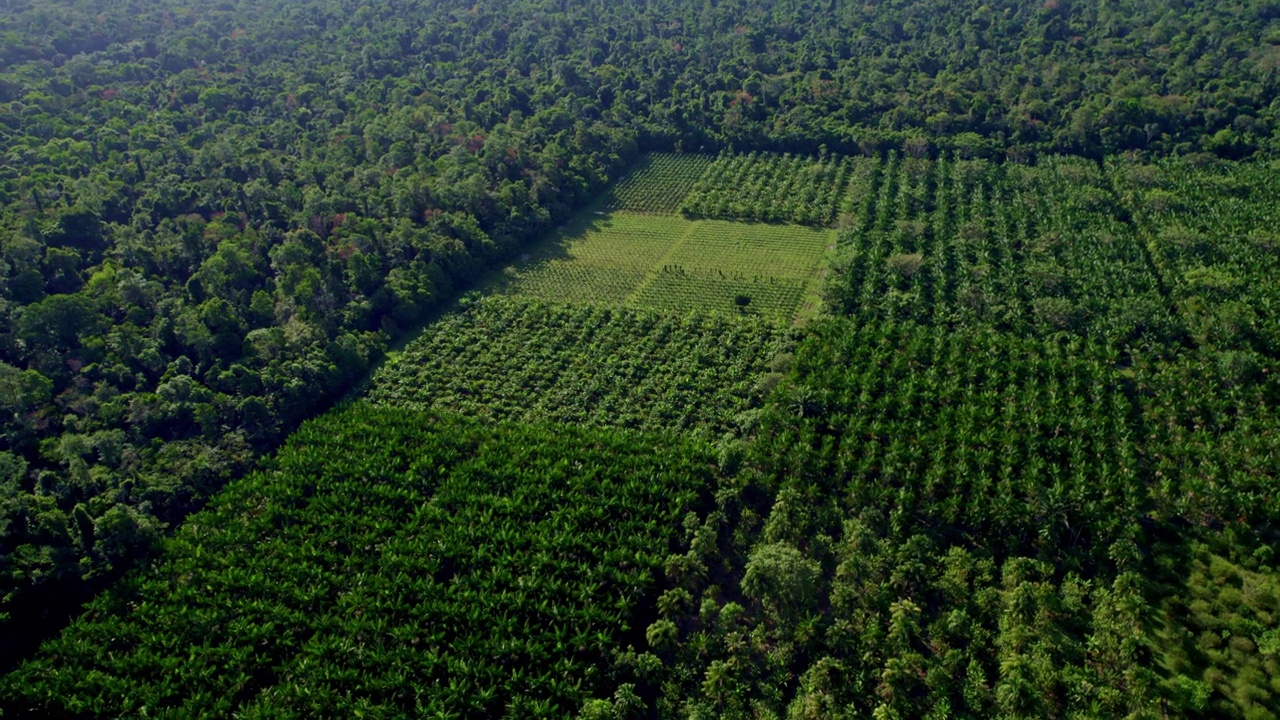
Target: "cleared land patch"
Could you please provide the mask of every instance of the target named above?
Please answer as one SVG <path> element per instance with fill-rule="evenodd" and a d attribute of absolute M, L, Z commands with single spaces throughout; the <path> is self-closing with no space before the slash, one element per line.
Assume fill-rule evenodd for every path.
<path fill-rule="evenodd" d="M 496 284 L 498 291 L 515 296 L 556 302 L 601 304 L 684 312 L 696 310 L 757 315 L 784 325 L 792 320 L 818 269 L 826 249 L 836 239 L 833 231 L 796 226 L 743 223 L 617 212 L 611 214 L 585 215 L 510 268 Z"/>
<path fill-rule="evenodd" d="M 738 311 L 756 313 L 781 321 L 793 316 L 831 238 L 829 232 L 798 226 L 774 226 L 708 220 L 695 222 L 650 282 L 639 289 L 631 301 L 640 306 L 679 310 L 693 306 L 724 312 Z M 744 306 L 739 304 L 744 297 L 748 301 Z"/>
<path fill-rule="evenodd" d="M 617 305 L 629 297 L 663 259 L 684 230 L 677 218 L 623 214 L 597 216 L 588 214 L 581 216 L 569 226 L 542 243 L 518 263 L 506 270 L 497 285 L 498 290 L 519 296 L 557 302 Z"/>

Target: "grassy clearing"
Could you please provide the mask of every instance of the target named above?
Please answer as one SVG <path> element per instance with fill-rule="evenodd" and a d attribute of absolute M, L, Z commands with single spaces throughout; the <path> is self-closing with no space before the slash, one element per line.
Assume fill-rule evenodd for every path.
<path fill-rule="evenodd" d="M 720 271 L 804 282 L 814 274 L 814 270 L 823 255 L 826 245 L 833 237 L 830 232 L 800 226 L 776 226 L 708 220 L 693 223 L 685 241 L 671 259 L 673 264 L 706 272 Z"/>
<path fill-rule="evenodd" d="M 772 226 L 709 220 L 694 222 L 654 277 L 630 299 L 638 306 L 678 310 L 693 307 L 726 312 L 747 312 L 785 323 L 794 317 L 809 284 L 814 277 L 830 234 L 825 231 L 795 226 Z M 737 303 L 740 296 L 749 299 L 749 303 L 741 308 Z"/>
<path fill-rule="evenodd" d="M 799 305 L 805 287 L 800 283 L 765 279 L 758 276 L 721 276 L 713 273 L 672 270 L 660 273 L 640 290 L 632 302 L 638 306 L 663 310 L 680 311 L 695 307 L 723 313 L 738 313 L 760 316 L 779 323 L 787 323 Z M 745 305 L 738 305 L 741 297 L 747 301 Z"/>
<path fill-rule="evenodd" d="M 634 292 L 668 253 L 672 245 L 684 230 L 679 219 L 629 214 L 598 215 L 586 214 L 533 249 L 514 265 L 506 268 L 489 287 L 505 294 L 556 302 L 618 305 Z"/>
<path fill-rule="evenodd" d="M 835 240 L 832 231 L 801 227 L 686 219 L 678 216 L 641 215 L 621 212 L 601 215 L 587 214 L 506 270 L 492 286 L 504 294 L 547 301 L 636 307 L 681 312 L 698 310 L 758 315 L 783 325 L 791 322 L 813 284 L 826 248 Z M 751 299 L 744 308 L 737 304 L 738 295 Z"/>

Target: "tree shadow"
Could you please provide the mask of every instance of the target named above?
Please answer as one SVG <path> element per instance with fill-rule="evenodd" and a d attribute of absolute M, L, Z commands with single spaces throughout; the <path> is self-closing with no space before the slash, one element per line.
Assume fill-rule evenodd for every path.
<path fill-rule="evenodd" d="M 570 246 L 589 234 L 608 230 L 614 226 L 612 213 L 590 206 L 542 238 L 522 248 L 511 258 L 500 266 L 486 273 L 472 285 L 471 290 L 487 295 L 505 291 L 523 275 L 532 274 L 557 262 L 571 261 L 573 257 L 569 251 Z"/>

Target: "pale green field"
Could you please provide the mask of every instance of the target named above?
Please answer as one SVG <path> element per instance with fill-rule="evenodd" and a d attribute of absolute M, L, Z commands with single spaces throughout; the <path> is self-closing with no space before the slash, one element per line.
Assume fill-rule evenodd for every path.
<path fill-rule="evenodd" d="M 491 285 L 499 293 L 558 302 L 585 303 L 679 311 L 694 310 L 756 314 L 783 325 L 794 321 L 801 306 L 812 307 L 816 298 L 807 297 L 822 285 L 815 280 L 827 248 L 836 240 L 832 230 L 796 226 L 686 219 L 679 216 L 590 211 L 532 250 Z M 739 294 L 751 298 L 744 310 L 734 303 Z"/>

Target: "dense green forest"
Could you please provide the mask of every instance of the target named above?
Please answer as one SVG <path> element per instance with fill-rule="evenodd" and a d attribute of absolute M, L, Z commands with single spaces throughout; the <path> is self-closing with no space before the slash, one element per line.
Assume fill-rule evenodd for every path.
<path fill-rule="evenodd" d="M 1280 1 L 1125 0 L 1117 3 L 776 0 L 259 1 L 7 0 L 0 5 L 0 630 L 0 707 L 21 715 L 421 714 L 540 717 L 1274 717 L 1280 713 L 1279 543 L 1280 419 Z M 367 386 L 363 398 L 306 423 Z"/>

